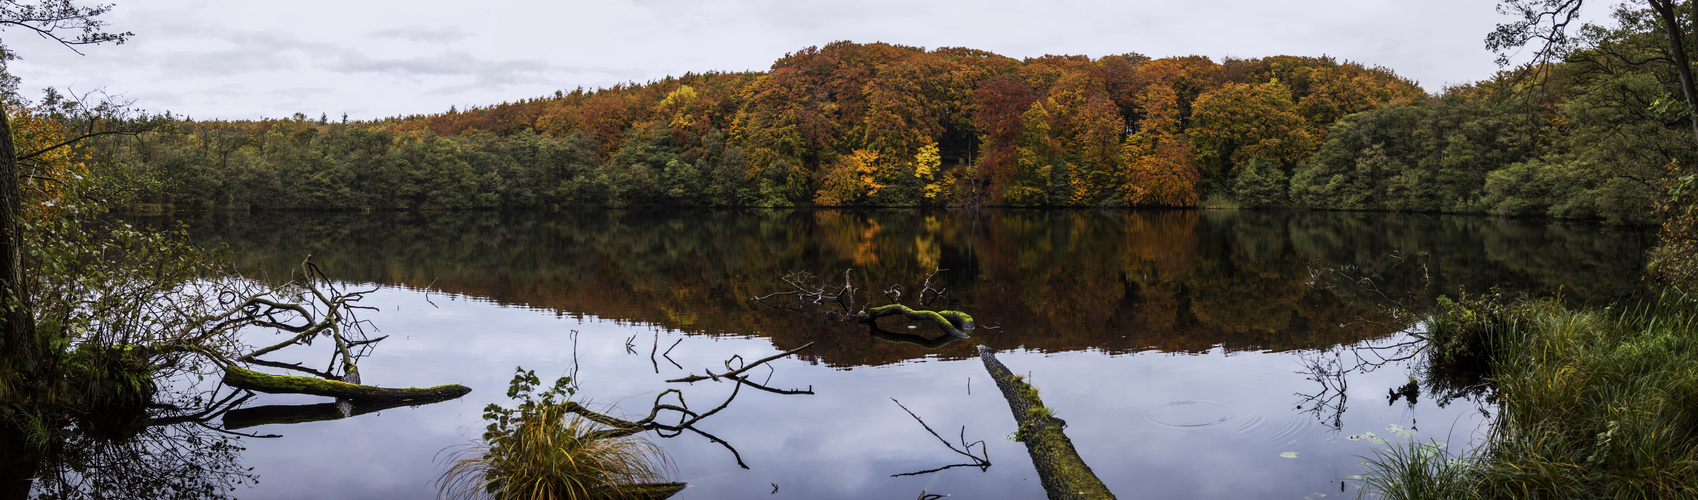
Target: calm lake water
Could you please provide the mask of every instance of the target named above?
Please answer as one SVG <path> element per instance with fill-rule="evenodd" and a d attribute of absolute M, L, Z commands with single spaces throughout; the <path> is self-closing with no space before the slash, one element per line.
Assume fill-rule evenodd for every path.
<path fill-rule="evenodd" d="M 576 373 L 581 399 L 643 414 L 660 391 L 681 388 L 692 408 L 709 409 L 731 394 L 728 383 L 665 383 L 704 370 L 724 371 L 727 358 L 758 359 L 812 342 L 814 346 L 751 373 L 775 388 L 812 388 L 813 394 L 786 395 L 748 390 L 698 426 L 725 444 L 694 433 L 654 440 L 670 455 L 686 499 L 807 498 L 913 498 L 924 492 L 963 498 L 1041 498 L 1044 494 L 1006 403 L 975 356 L 977 343 L 1000 350 L 1000 360 L 1038 386 L 1085 460 L 1120 498 L 1354 498 L 1363 459 L 1376 445 L 1347 437 L 1368 432 L 1400 441 L 1393 425 L 1464 450 L 1495 409 L 1487 401 L 1422 392 L 1414 401 L 1387 396 L 1419 370 L 1412 362 L 1374 363 L 1418 326 L 1404 310 L 1421 311 L 1438 295 L 1503 290 L 1559 295 L 1576 304 L 1602 304 L 1631 297 L 1643 288 L 1640 270 L 1653 233 L 1588 224 L 1446 216 L 1297 212 L 1102 211 L 901 211 L 698 211 L 682 214 L 612 211 L 548 214 L 448 213 L 193 215 L 180 218 L 200 242 L 226 245 L 242 270 L 283 277 L 308 254 L 332 277 L 351 286 L 380 286 L 363 304 L 379 308 L 361 315 L 387 338 L 360 364 L 365 383 L 386 386 L 467 385 L 474 391 L 458 400 L 321 421 L 243 427 L 240 432 L 280 436 L 234 438 L 243 449 L 221 465 L 252 475 L 228 494 L 242 498 L 431 498 L 448 454 L 483 431 L 482 407 L 502 402 L 516 365 L 547 379 Z M 890 284 L 904 284 L 909 304 L 934 269 L 949 293 L 931 307 L 969 311 L 981 325 L 972 338 L 934 349 L 875 338 L 866 329 L 753 303 L 751 297 L 785 289 L 781 278 L 793 270 L 849 278 L 877 305 Z M 991 465 L 892 477 L 963 462 L 892 400 L 898 400 L 951 442 L 983 440 Z M 322 404 L 324 397 L 260 395 L 245 406 Z M 323 364 L 329 354 L 314 353 L 300 360 Z M 240 474 L 204 480 L 235 482 Z"/>

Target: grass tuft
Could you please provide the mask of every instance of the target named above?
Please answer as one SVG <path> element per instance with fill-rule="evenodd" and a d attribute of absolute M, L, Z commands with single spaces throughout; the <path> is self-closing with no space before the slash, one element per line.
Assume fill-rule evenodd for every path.
<path fill-rule="evenodd" d="M 520 402 L 513 409 L 494 404 L 486 406 L 484 418 L 490 422 L 480 439 L 452 452 L 450 466 L 437 481 L 442 495 L 449 498 L 489 498 L 505 500 L 666 498 L 684 487 L 679 483 L 662 483 L 672 465 L 659 448 L 640 434 L 609 433 L 607 427 L 569 410 L 576 390 L 569 377 L 559 378 L 552 387 L 544 388 L 534 372 L 520 368 L 511 382 L 507 396 Z"/>
<path fill-rule="evenodd" d="M 640 435 L 609 437 L 599 433 L 601 426 L 565 409 L 564 404 L 540 406 L 516 419 L 510 433 L 486 434 L 482 439 L 453 452 L 452 464 L 439 480 L 441 492 L 449 498 L 539 499 L 611 499 L 644 497 L 653 483 L 662 482 L 670 466 L 658 447 Z"/>
<path fill-rule="evenodd" d="M 1402 443 L 1375 449 L 1375 456 L 1366 460 L 1369 469 L 1363 478 L 1366 485 L 1365 491 L 1374 491 L 1384 500 L 1443 500 L 1476 498 L 1473 486 L 1480 472 L 1472 461 L 1449 454 L 1443 444 L 1431 441 L 1424 443 L 1410 440 Z"/>

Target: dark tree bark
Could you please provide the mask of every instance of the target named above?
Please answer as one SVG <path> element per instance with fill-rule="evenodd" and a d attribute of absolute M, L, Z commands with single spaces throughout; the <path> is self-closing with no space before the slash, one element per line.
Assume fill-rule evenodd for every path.
<path fill-rule="evenodd" d="M 1670 43 L 1670 51 L 1679 80 L 1683 97 L 1687 104 L 1689 125 L 1692 129 L 1695 141 L 1698 141 L 1698 92 L 1686 48 L 1685 32 L 1675 11 L 1676 2 L 1669 0 L 1649 0 L 1650 5 L 1657 13 L 1663 25 Z"/>
<path fill-rule="evenodd" d="M 40 353 L 36 351 L 35 325 L 31 300 L 26 283 L 19 221 L 22 215 L 22 199 L 18 161 L 20 155 L 13 140 L 4 96 L 0 96 L 0 281 L 0 307 L 4 307 L 4 334 L 0 336 L 0 353 L 26 374 L 33 374 L 39 367 Z M 59 43 L 80 55 L 79 46 L 107 43 L 123 44 L 132 33 L 112 33 L 105 31 L 108 23 L 98 18 L 111 9 L 112 5 L 76 6 L 69 0 L 40 0 L 32 5 L 16 1 L 0 2 L 0 30 L 20 28 Z M 0 43 L 0 64 L 18 57 L 9 48 Z"/>
<path fill-rule="evenodd" d="M 4 300 L 4 355 L 23 373 L 34 373 L 39 356 L 35 349 L 35 325 L 31 300 L 26 284 L 22 259 L 22 240 L 19 227 L 22 205 L 22 195 L 18 180 L 21 174 L 9 122 L 9 111 L 0 99 L 0 281 L 0 300 Z"/>

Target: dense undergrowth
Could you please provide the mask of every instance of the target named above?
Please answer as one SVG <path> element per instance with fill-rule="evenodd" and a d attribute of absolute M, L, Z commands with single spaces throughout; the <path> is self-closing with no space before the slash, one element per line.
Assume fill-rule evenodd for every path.
<path fill-rule="evenodd" d="M 1428 325 L 1428 359 L 1433 370 L 1465 370 L 1482 361 L 1500 411 L 1484 445 L 1463 456 L 1448 455 L 1441 447 L 1416 443 L 1379 452 L 1370 462 L 1370 490 L 1388 498 L 1691 498 L 1698 494 L 1698 336 L 1692 334 L 1698 316 L 1698 300 L 1673 290 L 1634 307 L 1570 308 L 1550 299 L 1506 298 L 1497 294 L 1442 302 Z"/>

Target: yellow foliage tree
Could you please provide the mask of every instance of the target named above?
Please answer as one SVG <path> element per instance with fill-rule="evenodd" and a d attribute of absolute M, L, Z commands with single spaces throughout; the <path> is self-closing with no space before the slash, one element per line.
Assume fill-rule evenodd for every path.
<path fill-rule="evenodd" d="M 920 180 L 922 187 L 922 201 L 929 205 L 939 205 L 946 204 L 954 198 L 955 192 L 956 173 L 952 171 L 947 171 L 941 167 L 941 159 L 936 142 L 929 142 L 921 147 L 914 160 L 914 175 Z"/>
<path fill-rule="evenodd" d="M 1299 116 L 1288 88 L 1276 80 L 1259 85 L 1229 84 L 1200 96 L 1193 105 L 1191 119 L 1186 134 L 1197 157 L 1211 176 L 1224 176 L 1256 157 L 1266 158 L 1288 166 L 1303 160 L 1313 151 L 1315 144 L 1304 119 Z"/>
<path fill-rule="evenodd" d="M 685 84 L 670 93 L 656 105 L 655 114 L 656 119 L 667 121 L 668 127 L 677 130 L 691 130 L 696 123 L 695 110 L 698 96 L 693 87 Z"/>
<path fill-rule="evenodd" d="M 7 108 L 15 150 L 26 154 L 39 151 L 40 153 L 20 158 L 18 162 L 21 176 L 19 180 L 27 204 L 22 213 L 23 217 L 35 219 L 57 212 L 62 205 L 60 201 L 69 182 L 87 175 L 87 155 L 81 151 L 70 147 L 52 148 L 63 143 L 76 135 L 61 122 L 30 108 Z"/>
<path fill-rule="evenodd" d="M 877 193 L 884 186 L 876 181 L 881 166 L 879 154 L 875 151 L 864 149 L 859 149 L 848 155 L 841 156 L 827 167 L 820 181 L 820 186 L 814 198 L 815 204 L 827 206 L 849 206 L 861 202 L 867 197 Z"/>
<path fill-rule="evenodd" d="M 1003 187 L 1003 200 L 1009 204 L 1019 206 L 1034 206 L 1046 203 L 1050 175 L 1056 149 L 1051 132 L 1050 117 L 1044 101 L 1034 102 L 1022 116 L 1021 134 L 1016 144 L 1016 158 L 1015 173 L 1009 184 Z"/>

